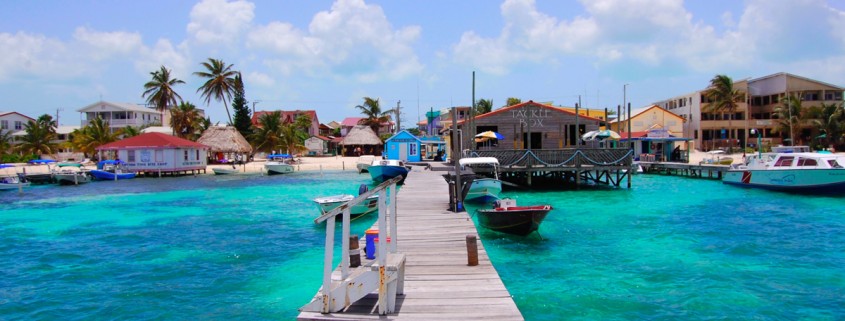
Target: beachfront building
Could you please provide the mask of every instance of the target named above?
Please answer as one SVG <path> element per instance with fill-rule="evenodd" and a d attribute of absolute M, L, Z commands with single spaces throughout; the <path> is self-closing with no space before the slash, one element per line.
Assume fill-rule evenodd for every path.
<path fill-rule="evenodd" d="M 425 114 L 426 118 L 417 123 L 418 128 L 420 131 L 428 136 L 437 136 L 444 128 L 448 128 L 452 126 L 453 110 L 457 113 L 456 121 L 462 121 L 470 116 L 471 107 L 465 106 L 458 106 L 454 107 L 437 110 L 432 109 Z"/>
<path fill-rule="evenodd" d="M 76 110 L 81 113 L 81 126 L 85 128 L 93 119 L 100 118 L 107 122 L 112 132 L 125 127 L 130 126 L 138 128 L 148 126 L 161 125 L 161 112 L 151 108 L 131 103 L 121 103 L 101 101 Z"/>
<path fill-rule="evenodd" d="M 103 145 L 96 148 L 100 155 L 101 160 L 109 158 L 118 159 L 126 163 L 126 168 L 130 171 L 155 175 L 167 174 L 204 172 L 207 164 L 207 152 L 210 147 L 203 144 L 161 133 L 147 133 Z"/>
<path fill-rule="evenodd" d="M 329 137 L 319 135 L 315 135 L 310 137 L 304 141 L 304 145 L 309 156 L 321 156 L 329 153 L 331 140 Z"/>
<path fill-rule="evenodd" d="M 342 156 L 382 155 L 383 149 L 383 142 L 373 130 L 369 126 L 363 125 L 355 125 L 349 132 L 340 142 Z"/>
<path fill-rule="evenodd" d="M 838 86 L 788 73 L 783 72 L 752 79 L 744 79 L 734 83 L 734 87 L 745 94 L 746 100 L 738 103 L 735 113 L 712 112 L 705 96 L 706 88 L 695 92 L 666 99 L 655 104 L 685 119 L 683 132 L 686 136 L 694 139 L 696 147 L 702 150 L 725 149 L 729 147 L 755 146 L 758 137 L 749 134 L 751 128 L 761 132 L 763 144 L 769 146 L 781 144 L 788 145 L 792 144 L 789 140 L 791 135 L 797 145 L 810 143 L 814 134 L 811 128 L 794 128 L 792 134 L 787 130 L 776 131 L 777 126 L 775 108 L 781 105 L 784 98 L 788 96 L 800 97 L 802 110 L 823 104 L 842 104 L 844 87 Z"/>
<path fill-rule="evenodd" d="M 405 130 L 402 130 L 385 141 L 385 157 L 388 159 L 392 159 L 406 161 L 417 162 L 421 161 L 422 140 Z"/>
<path fill-rule="evenodd" d="M 481 139 L 477 141 L 468 134 L 464 135 L 460 148 L 462 150 L 470 149 L 470 144 L 475 144 L 476 149 L 487 150 L 528 149 L 530 139 L 530 149 L 558 149 L 577 146 L 583 143 L 579 137 L 589 131 L 598 130 L 603 123 L 601 119 L 588 116 L 579 116 L 576 121 L 576 114 L 564 108 L 529 101 L 519 104 L 501 108 L 485 114 L 474 117 L 475 133 L 490 131 L 501 134 L 502 139 Z M 461 133 L 469 133 L 468 122 L 463 121 L 458 123 L 458 128 Z"/>
<path fill-rule="evenodd" d="M 657 105 L 652 105 L 632 110 L 630 120 L 625 112 L 619 117 L 608 122 L 608 128 L 620 134 L 621 138 L 618 142 L 627 143 L 630 135 L 636 157 L 641 160 L 655 160 L 681 162 L 688 162 L 689 140 L 683 136 L 684 122 L 683 118 Z"/>
<path fill-rule="evenodd" d="M 0 111 L 0 134 L 4 134 L 7 132 L 16 132 L 24 130 L 26 124 L 30 121 L 35 121 L 35 119 L 14 111 L 8 112 L 4 112 Z"/>
<path fill-rule="evenodd" d="M 306 116 L 310 118 L 310 124 L 307 130 L 307 135 L 319 135 L 320 131 L 320 124 L 315 110 L 295 110 L 291 111 L 279 110 L 276 111 L 256 111 L 252 116 L 251 120 L 253 125 L 260 127 L 259 119 L 262 115 L 271 114 L 278 111 L 282 120 L 282 124 L 294 124 L 299 117 Z"/>
<path fill-rule="evenodd" d="M 365 118 L 363 117 L 346 117 L 341 123 L 341 136 L 344 137 L 350 133 L 352 129 L 360 125 Z M 388 133 L 392 133 L 394 130 L 394 124 L 391 120 L 380 124 L 378 129 L 377 136 L 381 134 Z"/>
<path fill-rule="evenodd" d="M 247 162 L 253 151 L 252 147 L 249 143 L 235 127 L 229 126 L 211 126 L 203 132 L 197 143 L 208 146 L 208 156 L 209 162 L 224 163 Z"/>

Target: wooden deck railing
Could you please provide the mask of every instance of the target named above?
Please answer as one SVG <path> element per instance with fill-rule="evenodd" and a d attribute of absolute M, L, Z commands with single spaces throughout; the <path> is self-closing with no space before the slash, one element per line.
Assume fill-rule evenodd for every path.
<path fill-rule="evenodd" d="M 487 157 L 494 157 L 498 159 L 501 167 L 525 167 L 529 166 L 538 167 L 573 167 L 583 165 L 608 166 L 630 166 L 632 161 L 633 151 L 627 148 L 587 149 L 580 149 L 529 150 L 499 150 L 485 151 L 479 150 L 470 153 L 470 156 Z"/>

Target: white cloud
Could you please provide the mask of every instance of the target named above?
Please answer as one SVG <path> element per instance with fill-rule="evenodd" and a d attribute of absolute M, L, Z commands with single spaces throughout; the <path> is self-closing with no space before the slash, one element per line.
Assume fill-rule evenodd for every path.
<path fill-rule="evenodd" d="M 366 4 L 361 0 L 339 0 L 334 2 L 330 10 L 317 13 L 313 18 L 307 31 L 301 30 L 288 23 L 274 22 L 254 29 L 247 37 L 247 46 L 254 49 L 265 49 L 275 53 L 275 58 L 265 61 L 267 65 L 286 74 L 300 72 L 313 76 L 332 75 L 339 78 L 351 78 L 361 81 L 374 81 L 380 79 L 399 79 L 418 72 L 423 68 L 411 46 L 419 37 L 421 29 L 417 26 L 410 26 L 395 30 L 389 21 L 380 6 Z"/>
<path fill-rule="evenodd" d="M 223 0 L 204 0 L 193 7 L 190 14 L 191 21 L 186 28 L 188 32 L 199 44 L 213 44 L 232 45 L 237 41 L 239 37 L 250 25 L 254 16 L 255 5 L 253 3 L 241 0 L 230 2 Z"/>
<path fill-rule="evenodd" d="M 66 44 L 56 39 L 46 37 L 42 35 L 19 32 L 15 34 L 0 33 L 0 82 L 19 76 L 27 77 L 32 76 L 40 77 L 47 76 L 58 78 L 68 78 L 83 74 L 85 68 L 76 63 L 72 63 L 73 59 L 69 56 L 71 52 Z"/>
<path fill-rule="evenodd" d="M 275 80 L 270 76 L 266 74 L 258 72 L 253 71 L 245 75 L 245 83 L 246 83 L 245 87 L 249 85 L 255 85 L 263 87 L 271 87 L 275 85 Z"/>
<path fill-rule="evenodd" d="M 73 38 L 83 46 L 84 46 L 89 57 L 98 60 L 105 59 L 115 55 L 124 55 L 135 54 L 143 45 L 140 34 L 119 31 L 111 32 L 99 32 L 83 27 L 78 27 L 74 33 Z"/>
<path fill-rule="evenodd" d="M 191 74 L 190 57 L 187 46 L 184 42 L 178 46 L 174 46 L 168 39 L 159 39 L 152 48 L 143 47 L 139 58 L 135 63 L 135 69 L 140 73 L 146 76 L 151 72 L 157 71 L 162 65 L 171 70 L 173 77 L 186 81 Z"/>

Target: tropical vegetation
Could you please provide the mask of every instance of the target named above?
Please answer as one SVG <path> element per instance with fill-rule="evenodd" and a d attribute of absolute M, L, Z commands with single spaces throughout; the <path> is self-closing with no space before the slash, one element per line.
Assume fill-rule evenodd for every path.
<path fill-rule="evenodd" d="M 56 139 L 56 130 L 57 124 L 49 114 L 44 114 L 34 121 L 30 121 L 24 125 L 25 134 L 20 139 L 20 143 L 17 147 L 22 153 L 38 155 L 40 157 L 43 155 L 51 155 L 58 152 L 58 144 L 51 142 Z"/>
<path fill-rule="evenodd" d="M 522 103 L 521 99 L 513 97 L 509 97 L 506 101 L 506 107 L 516 105 Z"/>
<path fill-rule="evenodd" d="M 480 115 L 488 113 L 492 111 L 493 103 L 492 99 L 480 99 L 476 102 L 475 109 L 475 115 Z"/>
<path fill-rule="evenodd" d="M 228 102 L 234 96 L 236 89 L 235 77 L 240 74 L 238 71 L 232 70 L 233 64 L 226 65 L 223 61 L 218 59 L 208 58 L 208 60 L 200 64 L 205 70 L 192 73 L 201 78 L 207 79 L 205 83 L 196 90 L 201 93 L 201 97 L 204 98 L 206 105 L 209 105 L 212 99 L 219 102 L 223 102 L 229 119 L 229 124 L 233 124 L 233 119 L 228 107 Z"/>
<path fill-rule="evenodd" d="M 280 150 L 282 146 L 282 138 L 283 134 L 281 112 L 278 111 L 270 113 L 262 114 L 258 119 L 258 126 L 249 138 L 253 144 L 256 151 L 271 152 L 271 151 Z"/>
<path fill-rule="evenodd" d="M 174 85 L 186 83 L 183 81 L 175 78 L 171 78 L 171 71 L 162 65 L 159 70 L 151 72 L 152 79 L 144 84 L 144 92 L 141 97 L 147 97 L 147 103 L 155 107 L 161 114 L 161 120 L 164 121 L 164 112 L 168 110 L 182 100 L 181 96 L 174 90 Z"/>
<path fill-rule="evenodd" d="M 381 124 L 389 122 L 391 119 L 389 115 L 395 111 L 392 109 L 382 111 L 378 98 L 374 99 L 370 97 L 364 97 L 364 103 L 361 105 L 357 105 L 356 108 L 360 109 L 365 118 L 360 121 L 359 124 L 369 126 L 378 135 Z"/>
<path fill-rule="evenodd" d="M 71 142 L 73 147 L 77 150 L 83 153 L 85 157 L 96 154 L 96 148 L 102 145 L 112 142 L 117 141 L 120 133 L 112 132 L 109 127 L 109 123 L 105 121 L 101 118 L 97 117 L 90 121 L 88 125 L 79 129 L 75 130 L 71 133 Z"/>
<path fill-rule="evenodd" d="M 170 125 L 174 133 L 178 137 L 194 141 L 200 137 L 202 133 L 200 126 L 200 122 L 202 118 L 199 111 L 196 106 L 189 102 L 182 102 L 177 107 L 172 110 Z"/>
<path fill-rule="evenodd" d="M 710 80 L 710 85 L 704 94 L 709 103 L 707 106 L 708 112 L 719 113 L 723 113 L 727 114 L 728 124 L 728 128 L 733 128 L 730 123 L 735 116 L 739 102 L 745 101 L 745 93 L 733 87 L 733 81 L 728 75 L 716 75 Z M 729 139 L 729 150 L 731 150 L 733 140 Z M 732 138 L 733 134 L 728 137 Z"/>
<path fill-rule="evenodd" d="M 245 91 L 242 79 L 240 75 L 235 75 L 235 91 L 234 98 L 232 101 L 232 106 L 234 113 L 233 125 L 243 137 L 248 137 L 252 135 L 252 128 L 251 113 L 246 99 L 245 98 Z"/>

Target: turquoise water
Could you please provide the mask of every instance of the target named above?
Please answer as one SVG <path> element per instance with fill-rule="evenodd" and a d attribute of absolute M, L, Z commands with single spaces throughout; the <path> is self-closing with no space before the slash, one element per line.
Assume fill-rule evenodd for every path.
<path fill-rule="evenodd" d="M 325 228 L 311 223 L 317 211 L 310 198 L 341 193 L 356 194 L 358 184 L 369 183 L 369 177 L 349 171 L 320 173 L 228 178 L 209 176 L 102 182 L 70 187 L 35 186 L 19 196 L 16 191 L 0 193 L 0 318 L 5 320 L 144 319 L 284 320 L 296 317 L 296 309 L 308 302 L 320 286 Z M 481 229 L 480 234 L 489 255 L 525 317 L 530 320 L 567 319 L 573 320 L 782 319 L 835 320 L 845 318 L 845 198 L 801 196 L 723 186 L 720 182 L 651 175 L 636 176 L 633 190 L 585 189 L 581 191 L 508 193 L 523 203 L 551 203 L 555 208 L 540 229 L 542 236 L 514 237 Z M 353 222 L 352 232 L 360 234 L 376 220 L 374 214 Z"/>

